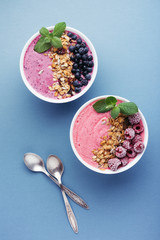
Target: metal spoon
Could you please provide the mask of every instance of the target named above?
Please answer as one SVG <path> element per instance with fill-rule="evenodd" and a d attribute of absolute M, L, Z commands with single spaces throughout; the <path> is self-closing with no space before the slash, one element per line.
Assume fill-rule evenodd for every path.
<path fill-rule="evenodd" d="M 65 205 L 68 218 L 71 226 L 75 233 L 78 233 L 78 227 L 76 219 L 71 207 L 69 203 L 63 188 L 62 184 L 61 179 L 64 169 L 63 165 L 61 161 L 58 157 L 54 155 L 50 155 L 47 160 L 47 169 L 51 175 L 55 177 L 58 181 L 60 185 L 61 190 Z"/>
<path fill-rule="evenodd" d="M 49 174 L 45 168 L 45 167 L 44 163 L 42 159 L 39 155 L 32 153 L 28 153 L 24 154 L 24 162 L 27 167 L 32 171 L 37 172 L 41 172 L 45 174 L 60 187 L 60 185 L 56 179 Z M 88 209 L 88 206 L 83 199 L 78 196 L 78 195 L 73 192 L 68 188 L 66 186 L 62 185 L 62 187 L 63 189 L 70 198 L 82 207 L 86 209 Z"/>

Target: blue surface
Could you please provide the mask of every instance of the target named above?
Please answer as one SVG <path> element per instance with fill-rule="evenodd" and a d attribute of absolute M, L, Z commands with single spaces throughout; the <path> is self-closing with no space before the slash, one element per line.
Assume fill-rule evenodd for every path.
<path fill-rule="evenodd" d="M 0 159 L 1 163 L 0 176 L 0 240 L 44 240 L 57 239 L 99 240 L 104 239 L 117 240 L 158 240 L 160 235 L 160 185 L 159 130 L 159 123 L 160 113 L 159 109 L 160 67 L 160 0 L 125 0 L 75 1 L 71 0 L 59 1 L 48 0 L 44 1 L 40 0 L 17 0 L 11 1 L 0 1 L 0 28 L 1 36 L 0 85 L 1 89 L 0 100 Z M 122 96 L 137 103 L 147 120 L 150 134 L 148 147 L 140 162 L 127 172 L 112 176 L 101 175 L 91 171 L 83 166 L 76 158 L 71 148 L 69 140 L 69 130 L 71 121 L 78 108 L 88 100 L 94 97 L 107 94 L 113 94 Z M 32 95 L 25 86 L 22 81 L 19 70 L 19 60 L 21 51 L 26 41 L 43 26 L 53 25 L 60 21 L 66 21 L 67 25 L 78 29 L 88 36 L 95 46 L 99 61 L 99 67 L 96 79 L 90 90 L 78 100 L 67 104 L 59 105 L 46 103 Z M 83 197 L 90 206 L 90 210 L 86 211 L 70 201 L 76 215 L 79 227 L 79 235 L 75 235 L 68 224 L 60 190 L 43 174 L 30 172 L 23 163 L 23 154 L 28 151 L 37 153 L 43 157 L 45 161 L 48 155 L 53 153 L 59 156 L 63 161 L 65 168 L 63 179 L 64 183 Z"/>

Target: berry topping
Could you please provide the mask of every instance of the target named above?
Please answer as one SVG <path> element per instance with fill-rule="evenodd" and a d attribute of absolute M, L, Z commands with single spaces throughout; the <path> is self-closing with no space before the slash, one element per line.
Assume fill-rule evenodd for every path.
<path fill-rule="evenodd" d="M 79 87 L 80 85 L 79 81 L 77 80 L 76 79 L 73 83 L 74 88 L 75 87 Z"/>
<path fill-rule="evenodd" d="M 122 145 L 124 148 L 128 150 L 132 148 L 131 142 L 127 140 L 124 140 L 123 144 Z"/>
<path fill-rule="evenodd" d="M 80 44 L 76 44 L 75 47 L 75 49 L 78 49 L 82 46 Z"/>
<path fill-rule="evenodd" d="M 82 56 L 78 53 L 76 53 L 75 56 L 76 59 L 80 59 L 81 57 Z"/>
<path fill-rule="evenodd" d="M 78 93 L 82 90 L 81 89 L 80 87 L 75 87 L 75 92 Z"/>
<path fill-rule="evenodd" d="M 134 151 L 138 153 L 139 153 L 143 152 L 144 148 L 144 146 L 143 142 L 139 141 L 135 143 L 134 146 Z"/>
<path fill-rule="evenodd" d="M 77 36 L 76 35 L 72 35 L 71 39 L 72 37 L 72 40 L 76 40 L 77 38 Z"/>
<path fill-rule="evenodd" d="M 118 158 L 122 158 L 126 156 L 126 149 L 121 146 L 120 146 L 116 148 L 116 153 L 115 153 Z"/>
<path fill-rule="evenodd" d="M 93 67 L 94 63 L 93 65 L 93 61 L 89 61 L 88 64 L 89 67 Z"/>
<path fill-rule="evenodd" d="M 136 155 L 136 153 L 132 147 L 131 149 L 127 150 L 127 156 L 130 158 L 134 158 Z"/>
<path fill-rule="evenodd" d="M 89 48 L 87 47 L 84 48 L 84 53 L 87 53 L 89 50 Z"/>
<path fill-rule="evenodd" d="M 78 44 L 81 44 L 82 43 L 82 39 L 80 38 L 78 38 L 77 41 Z"/>
<path fill-rule="evenodd" d="M 87 71 L 91 73 L 92 72 L 92 68 L 89 68 L 88 66 Z"/>
<path fill-rule="evenodd" d="M 79 48 L 79 52 L 82 56 L 84 53 L 84 48 L 80 47 L 82 48 Z"/>
<path fill-rule="evenodd" d="M 130 140 L 134 138 L 135 137 L 135 133 L 134 129 L 130 128 L 127 128 L 124 133 L 125 134 L 125 138 L 126 140 Z"/>
<path fill-rule="evenodd" d="M 69 50 L 70 52 L 74 52 L 75 48 L 75 46 L 71 46 L 73 45 L 69 46 Z"/>
<path fill-rule="evenodd" d="M 88 74 L 84 77 L 88 80 L 92 79 L 91 78 L 91 75 L 89 74 Z"/>
<path fill-rule="evenodd" d="M 125 157 L 121 159 L 121 162 L 123 167 L 127 165 L 129 161 L 129 158 L 127 157 Z"/>
<path fill-rule="evenodd" d="M 144 128 L 142 124 L 140 123 L 136 124 L 133 126 L 133 128 L 136 134 L 137 132 L 137 134 L 143 132 Z"/>
<path fill-rule="evenodd" d="M 67 33 L 68 37 L 72 37 L 73 34 L 70 32 Z"/>
<path fill-rule="evenodd" d="M 112 171 L 116 171 L 118 168 L 120 164 L 121 166 L 121 161 L 117 158 L 112 158 L 114 159 L 109 159 L 108 162 L 108 166 Z"/>
<path fill-rule="evenodd" d="M 83 60 L 87 60 L 88 56 L 87 54 L 83 54 L 82 57 Z"/>
<path fill-rule="evenodd" d="M 84 79 L 82 80 L 81 81 L 82 85 L 86 86 L 88 83 L 89 82 L 85 79 Z"/>
<path fill-rule="evenodd" d="M 77 73 L 76 71 L 75 76 L 76 79 L 80 79 L 81 75 L 78 71 Z"/>
<path fill-rule="evenodd" d="M 86 47 L 86 43 L 84 42 L 82 42 L 81 45 L 81 47 Z"/>
<path fill-rule="evenodd" d="M 132 125 L 137 124 L 140 122 L 141 118 L 140 113 L 138 112 L 135 114 L 131 115 L 128 117 L 129 121 Z"/>
<path fill-rule="evenodd" d="M 132 141 L 133 146 L 136 142 L 141 141 L 142 141 L 142 139 L 141 135 L 136 135 Z"/>
<path fill-rule="evenodd" d="M 92 55 L 89 55 L 88 58 L 89 61 L 92 61 L 93 58 Z"/>

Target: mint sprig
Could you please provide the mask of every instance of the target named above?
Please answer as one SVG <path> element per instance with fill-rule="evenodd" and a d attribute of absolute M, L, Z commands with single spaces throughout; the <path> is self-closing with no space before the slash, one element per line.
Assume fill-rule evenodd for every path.
<path fill-rule="evenodd" d="M 66 24 L 65 22 L 61 22 L 57 24 L 56 24 L 54 28 L 53 32 L 49 32 L 49 30 L 47 28 L 43 27 L 39 31 L 41 35 L 40 39 L 39 39 L 34 48 L 35 51 L 39 53 L 42 53 L 48 50 L 49 49 L 53 46 L 56 48 L 60 48 L 62 47 L 62 43 L 60 38 L 65 30 L 66 26 Z"/>
<path fill-rule="evenodd" d="M 124 102 L 117 105 L 116 106 L 117 100 L 115 97 L 111 96 L 104 99 L 102 99 L 93 104 L 93 108 L 94 108 L 96 112 L 101 113 L 107 112 L 111 110 L 111 115 L 114 120 L 117 116 L 118 118 L 119 113 L 121 113 L 127 115 L 132 115 L 138 112 L 138 108 L 136 104 L 132 102 Z"/>

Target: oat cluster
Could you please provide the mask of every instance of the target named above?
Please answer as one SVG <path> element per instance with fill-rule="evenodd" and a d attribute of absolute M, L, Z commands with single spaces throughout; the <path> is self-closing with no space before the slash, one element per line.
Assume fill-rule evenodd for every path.
<path fill-rule="evenodd" d="M 99 165 L 98 167 L 103 169 L 104 168 L 108 168 L 108 160 L 116 157 L 115 152 L 116 154 L 116 148 L 124 143 L 125 137 L 124 133 L 129 124 L 125 115 L 120 114 L 116 119 L 111 118 L 108 118 L 106 124 L 111 126 L 110 127 L 105 136 L 102 137 L 102 140 L 98 149 L 95 149 L 91 152 L 95 155 L 92 157 L 93 161 L 97 162 Z"/>
<path fill-rule="evenodd" d="M 53 83 L 50 87 L 49 85 L 49 90 L 54 91 L 54 95 L 59 99 L 67 98 L 70 97 L 75 94 L 74 92 L 74 88 L 73 84 L 72 84 L 75 79 L 75 77 L 72 73 L 72 67 L 73 63 L 70 59 L 70 56 L 73 54 L 69 52 L 68 48 L 70 44 L 70 39 L 65 32 L 61 37 L 63 48 L 59 49 L 55 48 L 52 47 L 48 54 L 48 55 L 51 59 L 52 63 L 51 66 L 48 66 L 52 69 L 53 73 Z M 72 40 L 72 44 L 77 41 Z"/>

